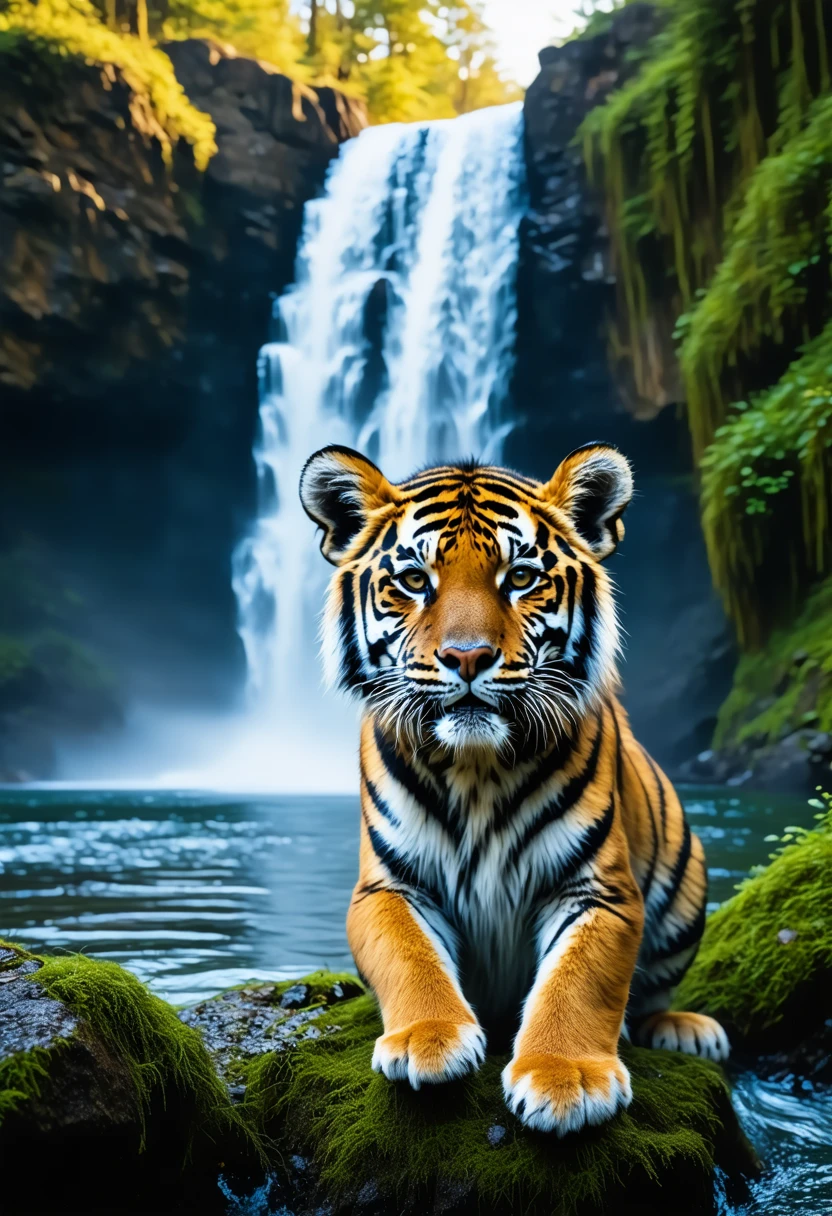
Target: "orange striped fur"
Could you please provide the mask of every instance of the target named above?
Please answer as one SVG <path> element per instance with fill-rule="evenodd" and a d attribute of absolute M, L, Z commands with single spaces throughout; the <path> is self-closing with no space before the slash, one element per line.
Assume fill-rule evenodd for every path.
<path fill-rule="evenodd" d="M 373 1068 L 415 1087 L 458 1077 L 481 1064 L 487 1040 L 513 1039 L 513 1055 L 503 1075 L 507 1104 L 528 1126 L 561 1134 L 608 1119 L 631 1100 L 629 1076 L 617 1053 L 620 1035 L 719 1059 L 729 1052 L 724 1031 L 709 1017 L 669 1011 L 670 995 L 695 954 L 703 926 L 706 895 L 705 857 L 669 781 L 634 738 L 616 696 L 618 632 L 612 586 L 602 563 L 623 537 L 622 516 L 633 491 L 629 465 L 614 448 L 591 445 L 570 455 L 545 485 L 500 468 L 465 465 L 430 469 L 394 486 L 363 456 L 344 448 L 326 448 L 309 460 L 300 483 L 303 506 L 322 530 L 322 552 L 335 566 L 324 617 L 324 655 L 329 679 L 362 698 L 360 874 L 348 916 L 348 936 L 358 968 L 379 999 L 385 1031 L 376 1044 Z"/>

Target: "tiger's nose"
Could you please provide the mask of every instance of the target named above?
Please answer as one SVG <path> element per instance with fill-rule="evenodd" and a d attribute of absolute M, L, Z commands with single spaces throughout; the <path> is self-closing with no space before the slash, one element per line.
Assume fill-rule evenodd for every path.
<path fill-rule="evenodd" d="M 458 670 L 465 681 L 470 683 L 481 672 L 488 669 L 496 661 L 497 653 L 491 646 L 479 646 L 466 649 L 450 646 L 437 652 L 437 656 L 444 666 L 452 670 Z"/>

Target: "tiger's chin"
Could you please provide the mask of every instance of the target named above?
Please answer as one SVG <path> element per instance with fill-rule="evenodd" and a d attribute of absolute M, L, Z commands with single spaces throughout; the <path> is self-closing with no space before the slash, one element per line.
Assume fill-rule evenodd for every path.
<path fill-rule="evenodd" d="M 497 712 L 484 709 L 452 709 L 436 721 L 433 728 L 436 739 L 443 746 L 450 749 L 457 755 L 467 753 L 498 752 L 510 744 L 510 723 Z"/>

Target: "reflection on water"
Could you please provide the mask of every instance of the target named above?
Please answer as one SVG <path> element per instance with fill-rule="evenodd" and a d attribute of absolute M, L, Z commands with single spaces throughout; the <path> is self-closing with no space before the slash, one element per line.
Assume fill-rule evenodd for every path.
<path fill-rule="evenodd" d="M 33 948 L 66 949 L 112 959 L 133 970 L 161 995 L 177 1003 L 188 1002 L 251 978 L 284 978 L 325 965 L 342 968 L 350 963 L 342 923 L 357 867 L 358 809 L 354 798 L 311 798 L 221 799 L 190 794 L 41 791 L 0 792 L 0 932 Z"/>
<path fill-rule="evenodd" d="M 359 806 L 355 797 L 239 797 L 185 793 L 0 789 L 0 934 L 35 948 L 76 951 L 116 960 L 146 980 L 157 993 L 182 1004 L 249 979 L 287 978 L 321 966 L 350 967 L 344 929 L 345 911 L 357 871 Z M 737 1212 L 724 1203 L 721 1211 L 739 1216 L 828 1216 L 832 1209 L 832 1094 L 807 1092 L 798 1097 L 789 1088 L 742 1074 L 736 1080 L 735 1101 L 751 1138 L 770 1167 L 756 1188 L 750 1205 Z M 687 811 L 708 852 L 712 906 L 727 898 L 751 865 L 764 862 L 771 848 L 763 838 L 796 822 L 812 825 L 812 811 L 793 799 L 755 794 L 684 790 Z"/>

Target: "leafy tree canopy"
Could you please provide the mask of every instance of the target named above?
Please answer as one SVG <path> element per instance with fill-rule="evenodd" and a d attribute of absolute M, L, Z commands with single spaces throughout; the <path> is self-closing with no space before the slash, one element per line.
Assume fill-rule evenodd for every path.
<path fill-rule="evenodd" d="M 102 20 L 114 31 L 159 41 L 187 37 L 211 37 L 270 63 L 292 77 L 314 84 L 330 84 L 366 101 L 371 121 L 382 122 L 451 117 L 474 109 L 520 98 L 521 89 L 498 72 L 492 38 L 484 18 L 482 0 L 343 0 L 307 0 L 303 7 L 290 0 L 94 0 Z"/>

